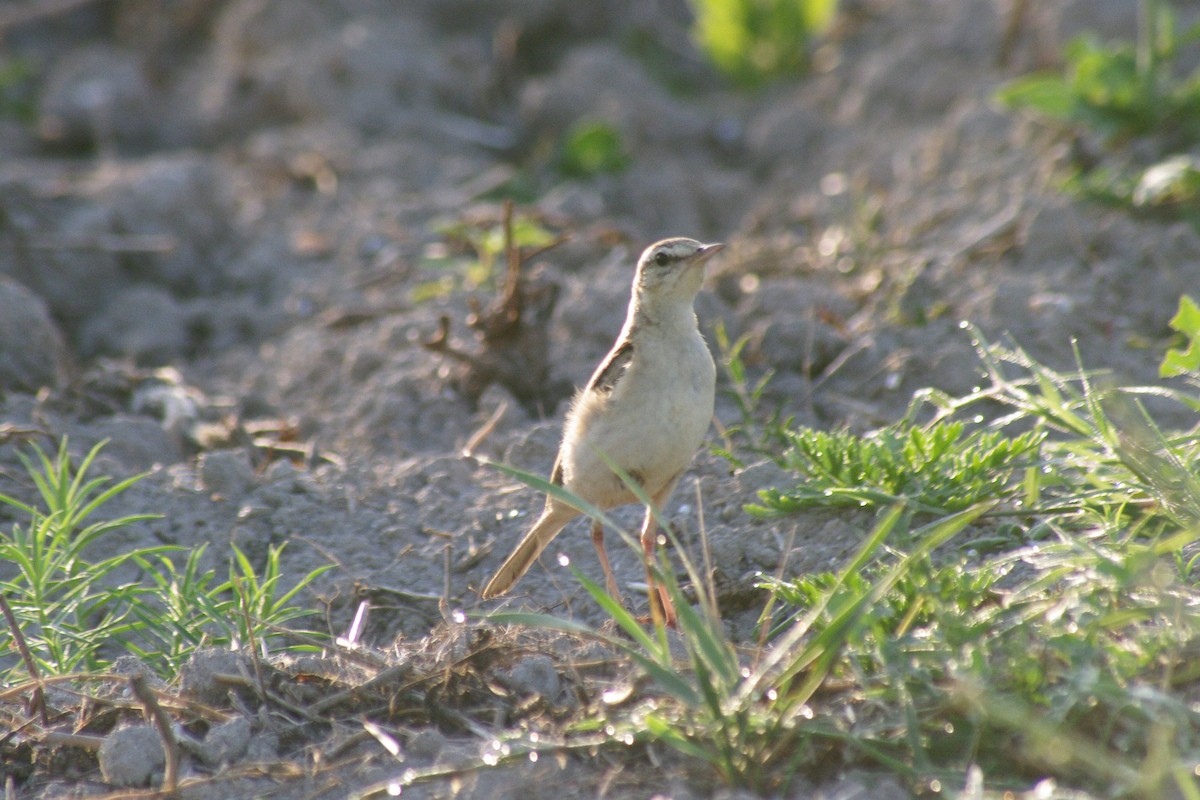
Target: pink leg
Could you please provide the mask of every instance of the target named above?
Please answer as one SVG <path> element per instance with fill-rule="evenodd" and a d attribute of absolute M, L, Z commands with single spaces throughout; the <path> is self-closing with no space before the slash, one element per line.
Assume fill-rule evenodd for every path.
<path fill-rule="evenodd" d="M 603 528 L 599 522 L 593 521 L 591 532 L 593 543 L 596 550 L 605 576 L 607 591 L 619 604 L 621 601 L 621 594 L 605 550 Z"/>
<path fill-rule="evenodd" d="M 676 627 L 676 612 L 667 589 L 655 580 L 651 568 L 654 559 L 657 542 L 657 526 L 652 508 L 647 508 L 640 539 L 643 548 L 652 619 L 656 620 L 660 618 L 670 627 Z M 657 494 L 651 498 L 654 509 L 661 510 L 674 488 L 679 476 L 676 476 Z"/>

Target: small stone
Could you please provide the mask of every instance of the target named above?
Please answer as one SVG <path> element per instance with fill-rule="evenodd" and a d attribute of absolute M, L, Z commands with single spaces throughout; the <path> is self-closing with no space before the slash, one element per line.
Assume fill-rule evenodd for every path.
<path fill-rule="evenodd" d="M 236 762 L 246 753 L 251 741 L 251 723 L 246 717 L 236 717 L 228 722 L 213 727 L 195 749 L 197 756 L 209 766 L 217 766 Z"/>
<path fill-rule="evenodd" d="M 185 353 L 189 345 L 188 323 L 181 307 L 171 294 L 159 287 L 146 285 L 135 285 L 119 293 L 100 314 L 88 320 L 81 333 L 81 348 L 87 356 L 106 354 L 131 357 L 144 364 L 164 363 Z"/>
<path fill-rule="evenodd" d="M 266 481 L 271 484 L 279 484 L 286 490 L 290 491 L 300 477 L 302 473 L 290 459 L 282 458 L 272 462 L 266 472 Z"/>
<path fill-rule="evenodd" d="M 252 737 L 249 742 L 244 754 L 244 760 L 253 763 L 269 763 L 278 760 L 279 754 L 279 742 L 277 734 L 270 732 L 263 732 Z"/>
<path fill-rule="evenodd" d="M 67 367 L 67 352 L 64 340 L 45 303 L 38 295 L 16 281 L 0 276 L 0 391 L 13 390 L 34 393 L 43 386 L 56 387 L 64 383 Z"/>
<path fill-rule="evenodd" d="M 101 441 L 107 441 L 101 458 L 115 462 L 125 468 L 140 471 L 150 470 L 157 465 L 167 465 L 177 463 L 183 459 L 183 450 L 181 441 L 166 431 L 154 420 L 146 417 L 117 414 L 78 426 L 72 425 L 68 427 L 73 442 L 77 441 L 86 448 Z"/>
<path fill-rule="evenodd" d="M 447 743 L 447 737 L 439 731 L 432 728 L 428 728 L 419 731 L 407 742 L 406 749 L 408 754 L 416 758 L 426 759 L 430 761 L 435 761 L 445 748 Z"/>
<path fill-rule="evenodd" d="M 181 670 L 181 685 L 184 692 L 209 705 L 221 707 L 227 703 L 229 687 L 217 679 L 217 675 L 240 675 L 243 667 L 249 668 L 246 657 L 238 653 L 214 648 L 195 651 Z"/>
<path fill-rule="evenodd" d="M 155 774 L 164 768 L 165 758 L 160 737 L 154 729 L 147 725 L 136 725 L 117 730 L 108 735 L 101 746 L 98 755 L 101 772 L 106 782 L 119 786 L 147 786 Z"/>
<path fill-rule="evenodd" d="M 37 125 L 39 134 L 45 142 L 58 146 L 80 148 L 98 144 L 110 145 L 114 139 L 123 143 L 143 144 L 148 137 L 153 113 L 153 92 L 136 54 L 106 46 L 93 46 L 68 53 L 65 57 L 56 59 L 45 81 L 45 88 L 39 104 Z"/>
<path fill-rule="evenodd" d="M 200 423 L 201 407 L 208 404 L 202 393 L 185 384 L 181 375 L 170 367 L 156 370 L 152 378 L 144 381 L 134 390 L 130 403 L 131 411 L 157 419 L 164 430 L 181 439 L 195 440 Z"/>
<path fill-rule="evenodd" d="M 552 701 L 561 691 L 561 681 L 553 660 L 543 655 L 533 655 L 525 658 L 515 664 L 503 677 L 507 685 L 514 690 L 522 693 L 538 695 Z"/>
<path fill-rule="evenodd" d="M 205 453 L 199 458 L 198 471 L 201 484 L 206 491 L 220 495 L 225 498 L 238 498 L 255 485 L 255 477 L 254 472 L 243 451 L 225 450 Z"/>
<path fill-rule="evenodd" d="M 128 654 L 120 656 L 113 661 L 107 670 L 110 674 L 130 677 L 139 676 L 150 686 L 156 689 L 165 689 L 167 685 L 151 668 L 146 662 L 134 655 Z"/>

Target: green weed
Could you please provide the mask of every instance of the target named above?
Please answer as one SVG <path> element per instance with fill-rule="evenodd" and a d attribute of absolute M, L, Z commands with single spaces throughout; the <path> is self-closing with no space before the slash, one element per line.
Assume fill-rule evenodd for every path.
<path fill-rule="evenodd" d="M 1039 364 L 1021 350 L 992 344 L 970 328 L 987 380 L 973 394 L 954 398 L 932 390 L 918 393 L 909 417 L 934 410 L 925 431 L 964 416 L 974 421 L 987 409 L 990 435 L 1015 426 L 1030 428 L 1039 443 L 1022 455 L 1025 466 L 1003 463 L 984 472 L 1013 480 L 1013 490 L 997 493 L 1002 503 L 977 519 L 967 552 L 921 559 L 873 603 L 859 635 L 844 647 L 834 677 L 855 687 L 853 708 L 858 723 L 845 746 L 919 786 L 963 784 L 969 766 L 1011 790 L 1023 776 L 1051 776 L 1058 782 L 1111 796 L 1157 797 L 1175 790 L 1188 797 L 1197 791 L 1191 755 L 1200 741 L 1200 716 L 1186 697 L 1200 675 L 1189 663 L 1200 634 L 1200 595 L 1195 586 L 1194 532 L 1200 528 L 1200 485 L 1193 467 L 1200 462 L 1200 436 L 1195 431 L 1163 432 L 1143 408 L 1138 398 L 1171 399 L 1195 411 L 1200 398 L 1162 387 L 1098 387 L 1105 377 L 1082 369 L 1065 375 Z M 832 611 L 878 582 L 887 565 L 873 562 L 847 580 L 825 574 L 789 580 L 763 579 L 778 602 L 766 624 L 776 638 L 793 621 L 820 608 L 813 630 L 833 624 Z M 865 460 L 858 439 L 832 436 L 822 439 L 824 464 Z M 990 524 L 1012 529 L 998 553 L 982 558 L 978 547 Z M 836 507 L 843 498 L 813 491 L 810 501 Z"/>
<path fill-rule="evenodd" d="M 34 67 L 29 61 L 19 58 L 0 59 L 0 117 L 7 117 L 25 123 L 32 123 L 36 116 L 35 81 L 36 75 Z"/>
<path fill-rule="evenodd" d="M 1182 295 L 1177 312 L 1168 324 L 1184 339 L 1184 344 L 1180 347 L 1169 349 L 1160 365 L 1159 373 L 1161 377 L 1171 377 L 1183 375 L 1195 375 L 1200 373 L 1200 308 L 1190 296 Z"/>
<path fill-rule="evenodd" d="M 720 390 L 736 402 L 740 418 L 739 422 L 721 430 L 724 441 L 722 448 L 714 448 L 714 452 L 738 466 L 744 466 L 745 462 L 737 453 L 747 451 L 757 456 L 773 456 L 785 445 L 784 431 L 791 420 L 782 418 L 782 412 L 778 407 L 768 419 L 760 419 L 762 401 L 773 374 L 769 369 L 751 385 L 749 368 L 741 355 L 750 338 L 746 334 L 732 343 L 723 322 L 718 322 L 713 333 L 719 356 L 717 360 L 727 379 L 728 386 Z"/>
<path fill-rule="evenodd" d="M 926 427 L 889 427 L 863 437 L 842 431 L 829 433 L 807 428 L 784 430 L 787 447 L 777 461 L 799 477 L 796 487 L 764 490 L 760 495 L 762 504 L 747 508 L 750 513 L 764 516 L 787 513 L 812 506 L 884 506 L 903 501 L 917 509 L 939 514 L 960 511 L 979 502 L 1006 497 L 1019 490 L 1012 477 L 1017 470 L 1032 463 L 1045 433 L 1036 430 L 1010 439 L 997 431 L 974 430 L 968 434 L 964 422 L 936 422 Z"/>
<path fill-rule="evenodd" d="M 297 594 L 329 567 L 315 569 L 284 592 L 279 560 L 282 547 L 270 549 L 265 567 L 259 571 L 236 547 L 228 579 L 217 584 L 214 570 L 202 570 L 203 547 L 190 553 L 181 570 L 170 557 L 182 548 L 164 545 L 137 548 L 105 558 L 96 554 L 105 536 L 126 526 L 158 517 L 148 513 L 96 521 L 106 504 L 146 476 L 140 474 L 118 482 L 89 475 L 103 442 L 94 447 L 74 466 L 64 439 L 53 457 L 34 445 L 34 458 L 20 456 L 42 500 L 36 507 L 0 493 L 0 501 L 27 516 L 26 524 L 15 524 L 9 533 L 0 532 L 0 563 L 11 565 L 0 588 L 15 617 L 37 668 L 48 674 L 100 671 L 123 651 L 134 653 L 163 675 L 174 675 L 191 652 L 201 645 L 281 647 L 269 630 L 316 612 L 291 605 Z M 135 568 L 139 579 L 118 585 L 113 580 L 120 569 Z M 19 673 L 24 665 L 11 668 L 9 678 Z"/>
<path fill-rule="evenodd" d="M 723 783 L 769 794 L 786 793 L 796 775 L 817 773 L 823 763 L 864 764 L 893 775 L 914 791 L 934 793 L 973 782 L 998 794 L 1018 791 L 1044 779 L 1104 796 L 1197 796 L 1194 754 L 1200 746 L 1200 713 L 1188 699 L 1200 680 L 1192 655 L 1200 639 L 1200 559 L 1193 542 L 1200 525 L 1200 434 L 1161 430 L 1141 405 L 1141 399 L 1171 400 L 1200 412 L 1200 398 L 1165 387 L 1111 387 L 1100 372 L 1054 372 L 1018 348 L 993 344 L 969 327 L 984 375 L 980 388 L 961 398 L 930 390 L 918 393 L 905 420 L 874 435 L 824 434 L 777 425 L 773 433 L 791 444 L 775 458 L 796 474 L 797 483 L 768 494 L 778 515 L 793 507 L 879 505 L 879 520 L 839 571 L 792 578 L 760 578 L 773 597 L 761 615 L 762 637 L 756 647 L 733 642 L 724 631 L 710 590 L 680 543 L 674 543 L 698 598 L 689 606 L 664 560 L 654 572 L 676 601 L 680 647 L 673 655 L 663 630 L 646 631 L 600 587 L 576 571 L 576 577 L 622 633 L 614 637 L 553 616 L 506 614 L 495 619 L 554 628 L 601 640 L 627 657 L 643 681 L 633 700 L 617 709 L 598 704 L 570 728 L 564 742 L 662 743 L 705 766 Z M 756 393 L 742 367 L 732 372 L 747 428 L 758 424 Z M 544 481 L 510 470 L 540 491 L 564 492 Z M 762 430 L 735 436 L 736 447 L 765 439 Z M 932 522 L 911 528 L 917 510 Z M 578 507 L 612 525 L 599 511 Z"/>
<path fill-rule="evenodd" d="M 777 78 L 801 73 L 808 67 L 812 41 L 830 26 L 837 12 L 837 0 L 691 0 L 695 18 L 693 34 L 698 44 L 715 66 L 737 84 L 751 88 L 759 87 Z"/>
<path fill-rule="evenodd" d="M 276 632 L 279 626 L 295 623 L 316 614 L 316 610 L 290 605 L 297 595 L 331 567 L 320 567 L 303 576 L 287 591 L 281 585 L 280 557 L 285 546 L 269 546 L 266 563 L 260 573 L 236 545 L 226 579 L 218 584 L 215 569 L 201 569 L 206 547 L 197 548 L 190 553 L 181 571 L 170 558 L 159 556 L 157 562 L 139 553 L 137 559 L 154 588 L 152 605 L 140 604 L 133 611 L 141 623 L 138 638 L 129 640 L 125 647 L 166 674 L 174 674 L 195 650 L 202 647 L 228 647 L 236 649 L 253 645 L 268 653 L 284 649 L 300 651 L 312 649 L 306 646 L 289 644 Z M 320 632 L 307 630 L 309 637 L 321 637 Z"/>
<path fill-rule="evenodd" d="M 1030 110 L 1042 116 L 1097 134 L 1109 149 L 1116 150 L 1133 141 L 1140 142 L 1140 152 L 1155 154 L 1141 164 L 1128 156 L 1106 156 L 1089 161 L 1066 179 L 1066 187 L 1087 197 L 1125 207 L 1176 213 L 1200 223 L 1195 210 L 1200 194 L 1200 165 L 1187 151 L 1200 139 L 1200 69 L 1180 78 L 1180 65 L 1189 59 L 1185 48 L 1200 39 L 1200 27 L 1179 33 L 1171 6 L 1164 0 L 1141 0 L 1138 40 L 1134 43 L 1103 44 L 1090 35 L 1078 38 L 1066 48 L 1064 73 L 1038 73 L 1010 82 L 997 93 L 1000 101 L 1012 108 Z"/>
<path fill-rule="evenodd" d="M 857 579 L 864 566 L 886 557 L 884 542 L 909 516 L 900 504 L 887 512 L 810 612 L 792 619 L 767 650 L 751 654 L 741 651 L 726 634 L 713 597 L 695 564 L 667 527 L 699 599 L 695 608 L 688 602 L 664 556 L 654 568 L 655 578 L 666 586 L 679 613 L 678 628 L 687 664 L 678 664 L 662 626 L 649 633 L 614 597 L 568 564 L 575 577 L 629 639 L 607 635 L 572 620 L 539 614 L 505 613 L 490 615 L 493 621 L 549 628 L 599 640 L 624 653 L 654 687 L 645 699 L 617 717 L 605 712 L 576 723 L 574 734 L 587 737 L 602 729 L 612 743 L 659 741 L 709 766 L 724 783 L 764 792 L 785 791 L 801 763 L 815 759 L 826 738 L 843 736 L 839 723 L 829 718 L 815 722 L 811 700 L 840 661 L 842 651 L 864 633 L 877 603 L 935 548 L 968 527 L 987 507 L 980 505 L 912 532 L 911 539 L 920 543 L 912 554 L 896 557 L 873 584 Z M 510 467 L 496 465 L 505 472 L 572 505 L 617 531 L 633 548 L 639 546 L 599 510 L 538 477 Z M 622 475 L 634 493 L 642 494 L 635 483 Z"/>
<path fill-rule="evenodd" d="M 447 243 L 430 249 L 423 262 L 423 266 L 438 273 L 436 277 L 419 282 L 409 291 L 412 302 L 419 303 L 446 296 L 456 291 L 495 287 L 497 277 L 504 274 L 504 225 L 499 222 L 492 223 L 465 219 L 438 222 L 434 229 Z M 516 214 L 513 220 L 513 240 L 516 247 L 531 248 L 545 247 L 554 241 L 554 234 L 548 230 L 535 218 L 527 215 Z"/>
<path fill-rule="evenodd" d="M 814 720 L 813 698 L 841 662 L 843 651 L 865 634 L 879 601 L 933 550 L 969 526 L 987 507 L 980 505 L 911 532 L 911 539 L 919 543 L 912 554 L 888 558 L 883 542 L 908 518 L 902 505 L 888 511 L 811 610 L 790 620 L 766 651 L 743 652 L 726 634 L 713 597 L 693 561 L 667 528 L 699 599 L 695 607 L 688 602 L 664 556 L 654 567 L 655 579 L 667 587 L 678 613 L 678 635 L 686 655 L 681 663 L 674 654 L 664 627 L 649 632 L 614 598 L 575 568 L 567 565 L 587 592 L 625 636 L 608 635 L 571 620 L 542 614 L 504 613 L 490 615 L 492 621 L 552 629 L 601 641 L 624 654 L 653 688 L 619 715 L 600 707 L 571 727 L 574 735 L 588 738 L 603 730 L 608 741 L 625 746 L 633 742 L 661 742 L 709 767 L 723 783 L 762 792 L 785 792 L 802 764 L 812 765 L 828 739 L 845 735 L 844 725 L 834 715 Z M 613 524 L 601 511 L 538 477 L 507 466 L 502 471 L 572 504 L 607 525 Z M 873 583 L 863 583 L 857 576 L 863 568 L 883 558 L 888 564 Z M 613 528 L 636 547 L 635 541 L 619 528 Z"/>
<path fill-rule="evenodd" d="M 621 172 L 628 167 L 630 159 L 620 131 L 610 123 L 598 120 L 585 119 L 577 122 L 565 133 L 557 168 L 564 176 L 578 178 L 590 178 L 601 174 Z"/>
<path fill-rule="evenodd" d="M 972 763 L 1010 788 L 1017 774 L 1052 775 L 1065 784 L 1154 797 L 1198 744 L 1200 719 L 1185 698 L 1169 690 L 1196 680 L 1187 655 L 1195 645 L 1199 619 L 1192 609 L 1200 596 L 1175 570 L 1170 555 L 1179 541 L 1143 545 L 1114 539 L 1112 527 L 1076 533 L 1056 525 L 1057 542 L 1008 553 L 977 564 L 961 561 L 938 566 L 926 559 L 916 564 L 873 605 L 858 637 L 846 644 L 833 677 L 855 687 L 853 707 L 859 723 L 849 744 L 863 756 L 911 778 L 959 782 Z M 829 575 L 768 584 L 796 619 L 825 603 L 814 630 L 834 624 L 830 613 L 876 582 L 883 567 L 871 565 L 866 574 L 838 586 Z M 1151 754 L 1152 732 L 1165 720 L 1171 721 L 1165 761 Z M 1033 720 L 1040 726 L 1036 736 L 1028 736 Z M 1047 758 L 1046 744 L 1053 743 L 1054 758 Z"/>
<path fill-rule="evenodd" d="M 1149 8 L 1143 15 L 1143 25 L 1152 27 L 1153 31 L 1144 31 L 1137 44 L 1126 43 L 1106 44 L 1086 35 L 1071 42 L 1065 51 L 1065 74 L 1040 73 L 1013 81 L 1000 90 L 999 99 L 1009 106 L 1032 110 L 1050 118 L 1086 126 L 1109 141 L 1118 142 L 1141 136 L 1166 134 L 1193 142 L 1200 133 L 1200 73 L 1177 80 L 1173 67 L 1180 54 L 1180 47 L 1193 41 L 1198 35 L 1194 30 L 1178 36 L 1169 4 L 1142 1 Z"/>
<path fill-rule="evenodd" d="M 0 501 L 28 515 L 26 525 L 14 525 L 10 534 L 0 533 L 0 562 L 10 564 L 15 572 L 0 583 L 0 588 L 23 627 L 23 633 L 39 667 L 53 674 L 99 669 L 102 649 L 113 641 L 126 637 L 138 627 L 132 608 L 146 601 L 147 590 L 138 583 L 127 583 L 107 589 L 102 588 L 108 577 L 134 560 L 137 553 L 128 552 L 97 559 L 90 556 L 90 547 L 111 531 L 155 517 L 146 513 L 97 522 L 90 521 L 103 505 L 145 477 L 141 474 L 114 484 L 105 478 L 88 478 L 88 471 L 101 446 L 94 447 L 76 468 L 72 469 L 65 438 L 54 458 L 34 445 L 35 462 L 21 453 L 21 459 L 38 490 L 43 505 L 37 508 L 0 494 Z M 161 546 L 146 549 L 147 557 L 167 552 L 175 548 Z"/>

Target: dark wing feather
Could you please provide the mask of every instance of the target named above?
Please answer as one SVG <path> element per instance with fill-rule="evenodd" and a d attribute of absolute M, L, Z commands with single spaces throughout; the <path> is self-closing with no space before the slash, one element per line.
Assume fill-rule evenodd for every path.
<path fill-rule="evenodd" d="M 631 341 L 627 339 L 615 348 L 596 372 L 588 386 L 588 390 L 608 394 L 612 392 L 626 369 L 633 355 L 633 346 Z"/>

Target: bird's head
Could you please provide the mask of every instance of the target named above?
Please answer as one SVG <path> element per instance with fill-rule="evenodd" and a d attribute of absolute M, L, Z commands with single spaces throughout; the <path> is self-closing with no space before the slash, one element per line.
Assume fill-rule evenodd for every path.
<path fill-rule="evenodd" d="M 642 298 L 664 298 L 677 296 L 690 302 L 700 288 L 704 275 L 704 265 L 710 257 L 725 247 L 721 243 L 705 244 L 690 238 L 669 238 L 651 245 L 642 254 L 638 263 L 634 291 Z"/>

